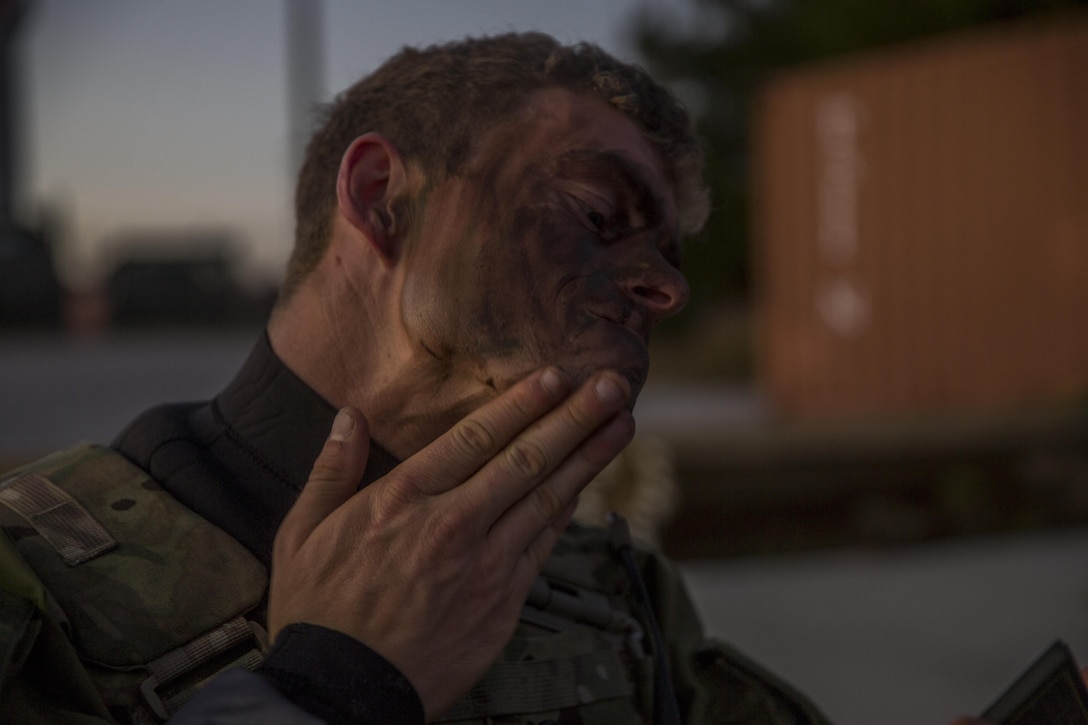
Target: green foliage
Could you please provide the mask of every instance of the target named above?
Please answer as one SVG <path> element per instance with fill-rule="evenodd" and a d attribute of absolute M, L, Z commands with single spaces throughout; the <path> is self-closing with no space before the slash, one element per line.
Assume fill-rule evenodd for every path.
<path fill-rule="evenodd" d="M 714 208 L 703 235 L 685 248 L 684 270 L 692 282 L 693 298 L 687 317 L 694 318 L 709 306 L 746 300 L 751 290 L 750 264 L 749 115 L 756 92 L 771 72 L 797 65 L 971 27 L 1088 5 L 1088 0 L 907 0 L 892 4 L 860 0 L 689 0 L 698 22 L 681 27 L 660 5 L 648 0 L 635 15 L 632 30 L 647 67 L 660 79 L 673 85 L 694 111 L 707 151 L 707 178 L 713 190 Z"/>

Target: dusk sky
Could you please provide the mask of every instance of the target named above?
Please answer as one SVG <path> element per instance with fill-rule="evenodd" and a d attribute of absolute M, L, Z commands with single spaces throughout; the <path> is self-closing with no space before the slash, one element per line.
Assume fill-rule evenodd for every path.
<path fill-rule="evenodd" d="M 31 7 L 22 27 L 24 133 L 20 148 L 25 178 L 22 198 L 29 215 L 44 202 L 63 213 L 61 260 L 67 280 L 80 285 L 105 272 L 102 253 L 116 234 L 137 229 L 232 228 L 243 235 L 249 272 L 275 276 L 290 247 L 292 230 L 286 66 L 285 0 L 173 0 L 154 2 L 139 0 L 40 0 Z M 626 58 L 636 59 L 626 33 L 637 0 L 463 0 L 406 0 L 379 3 L 324 0 L 325 99 L 369 71 L 403 45 L 418 45 L 483 33 L 533 29 L 546 31 L 565 41 L 591 40 Z M 692 22 L 690 0 L 657 0 L 650 3 L 673 22 Z"/>

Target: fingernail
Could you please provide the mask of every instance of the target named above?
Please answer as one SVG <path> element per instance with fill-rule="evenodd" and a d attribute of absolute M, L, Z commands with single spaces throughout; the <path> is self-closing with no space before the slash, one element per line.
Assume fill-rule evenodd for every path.
<path fill-rule="evenodd" d="M 542 385 L 548 393 L 555 397 L 561 396 L 564 392 L 562 379 L 554 369 L 549 368 L 545 370 L 540 379 Z"/>
<path fill-rule="evenodd" d="M 605 376 L 598 380 L 594 387 L 597 397 L 603 402 L 607 404 L 612 404 L 620 401 L 623 397 L 623 390 L 615 379 L 610 376 Z"/>
<path fill-rule="evenodd" d="M 341 409 L 335 417 L 329 437 L 332 441 L 345 441 L 350 437 L 354 429 L 355 421 L 345 409 Z"/>

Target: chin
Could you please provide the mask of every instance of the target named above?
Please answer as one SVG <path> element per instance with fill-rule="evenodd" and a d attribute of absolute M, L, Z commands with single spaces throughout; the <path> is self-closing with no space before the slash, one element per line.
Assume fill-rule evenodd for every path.
<path fill-rule="evenodd" d="M 565 352 L 565 356 L 548 358 L 545 354 L 524 357 L 519 361 L 507 360 L 500 371 L 496 365 L 491 367 L 485 383 L 491 395 L 498 395 L 534 371 L 548 365 L 554 365 L 566 374 L 573 390 L 585 383 L 591 377 L 602 370 L 613 370 L 625 378 L 629 383 L 632 393 L 631 406 L 645 384 L 649 369 L 649 354 L 646 346 L 632 335 L 611 335 L 605 345 L 598 339 L 590 346 L 573 344 L 564 349 L 560 344 L 551 352 Z"/>
<path fill-rule="evenodd" d="M 633 397 L 637 396 L 646 381 L 650 365 L 650 357 L 647 343 L 642 337 L 622 326 L 610 325 L 606 328 L 607 337 L 603 344 L 586 354 L 587 359 L 597 359 L 596 369 L 612 369 L 624 376 L 631 386 Z"/>
<path fill-rule="evenodd" d="M 626 378 L 631 388 L 632 393 L 629 408 L 633 408 L 647 379 L 648 369 L 642 368 L 636 370 L 628 368 L 629 369 L 619 369 L 618 372 Z"/>
<path fill-rule="evenodd" d="M 603 359 L 599 369 L 613 369 L 625 377 L 631 386 L 632 392 L 632 400 L 638 395 L 646 381 L 650 367 L 650 358 L 648 348 L 642 341 L 629 338 L 625 341 L 630 344 L 621 346 Z"/>
<path fill-rule="evenodd" d="M 625 378 L 630 386 L 632 393 L 631 404 L 632 408 L 646 381 L 649 369 L 649 362 L 643 347 L 641 356 L 633 354 L 623 358 L 613 355 L 592 361 L 580 360 L 576 362 L 566 361 L 556 361 L 555 364 L 567 373 L 575 387 L 579 386 L 595 374 L 603 370 L 613 370 Z"/>

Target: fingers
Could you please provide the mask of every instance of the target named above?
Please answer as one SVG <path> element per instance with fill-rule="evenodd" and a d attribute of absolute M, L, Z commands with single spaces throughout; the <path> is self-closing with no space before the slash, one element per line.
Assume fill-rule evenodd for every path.
<path fill-rule="evenodd" d="M 549 524 L 530 542 L 518 551 L 524 551 L 516 560 L 511 576 L 514 589 L 521 595 L 519 599 L 524 599 L 533 583 L 539 574 L 563 532 L 569 524 L 577 508 L 577 499 L 571 501 L 567 508 Z"/>
<path fill-rule="evenodd" d="M 579 494 L 630 441 L 635 431 L 634 421 L 629 412 L 625 410 L 617 414 L 583 443 L 556 468 L 554 472 L 506 511 L 492 527 L 491 535 L 496 545 L 507 551 L 519 552 L 525 551 L 530 559 L 537 559 L 536 553 L 530 550 L 535 544 L 538 533 L 560 521 L 560 532 L 567 522 L 562 520 L 566 505 L 572 513 Z M 539 558 L 539 566 L 547 558 L 546 554 Z"/>
<path fill-rule="evenodd" d="M 524 511 L 517 517 L 521 523 L 530 526 L 529 540 L 542 530 L 546 524 L 560 514 L 588 481 L 625 445 L 629 438 L 605 424 L 622 411 L 627 419 L 626 405 L 631 390 L 625 380 L 613 372 L 605 372 L 592 378 L 565 401 L 518 435 L 474 476 L 450 495 L 453 505 L 480 513 L 472 523 L 481 533 L 489 531 L 510 508 L 526 497 L 537 515 L 526 516 Z M 599 429 L 608 432 L 601 441 L 596 434 Z M 579 448 L 591 440 L 596 441 L 587 448 Z M 562 475 L 554 475 L 558 468 L 563 470 Z M 548 485 L 537 485 L 547 478 Z"/>
<path fill-rule="evenodd" d="M 369 433 L 366 418 L 354 408 L 345 408 L 338 411 L 328 438 L 313 467 L 309 478 L 296 502 L 283 521 L 276 537 L 274 552 L 285 546 L 290 551 L 296 551 L 310 534 L 322 521 L 354 495 L 364 472 L 369 452 Z"/>
<path fill-rule="evenodd" d="M 558 371 L 547 367 L 519 382 L 503 394 L 460 421 L 449 431 L 400 466 L 400 471 L 410 476 L 416 486 L 426 493 L 436 495 L 456 487 L 473 475 L 527 427 L 558 404 L 568 392 L 568 383 Z"/>

